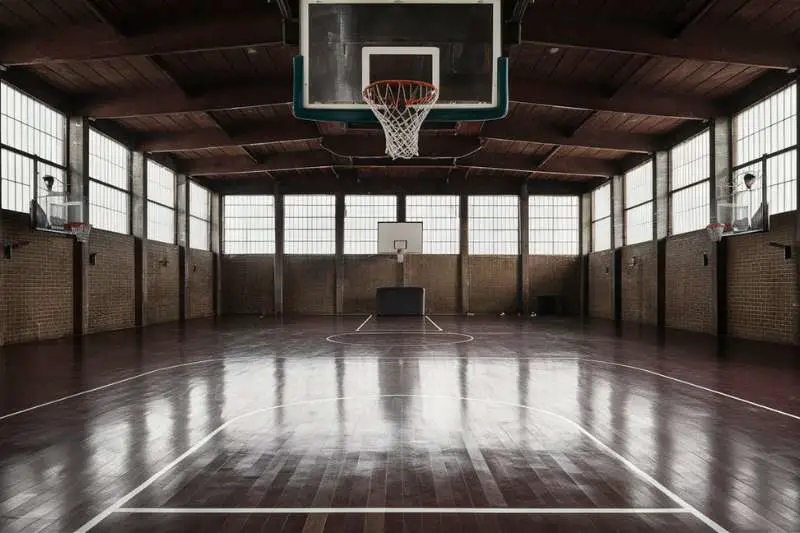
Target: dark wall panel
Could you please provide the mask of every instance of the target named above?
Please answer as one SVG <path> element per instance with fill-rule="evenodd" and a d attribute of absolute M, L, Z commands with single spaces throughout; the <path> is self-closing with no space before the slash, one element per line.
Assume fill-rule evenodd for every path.
<path fill-rule="evenodd" d="M 713 287 L 716 266 L 712 243 L 704 230 L 668 238 L 666 243 L 665 278 L 665 325 L 669 328 L 681 329 L 698 332 L 715 333 L 714 310 L 716 305 Z"/>
<path fill-rule="evenodd" d="M 470 256 L 469 261 L 469 311 L 478 314 L 485 313 L 516 312 L 518 305 L 518 270 L 519 258 L 515 256 Z"/>
<path fill-rule="evenodd" d="M 589 256 L 589 315 L 594 318 L 613 319 L 614 302 L 613 287 L 613 265 L 614 251 L 607 251 L 591 253 Z"/>
<path fill-rule="evenodd" d="M 656 325 L 658 317 L 657 300 L 658 281 L 657 258 L 657 242 L 652 241 L 625 247 L 622 251 L 622 317 L 623 321 L 652 325 Z"/>
<path fill-rule="evenodd" d="M 412 255 L 406 257 L 405 262 L 408 284 L 412 286 L 420 286 L 426 288 L 426 306 L 428 314 L 456 314 L 460 313 L 459 302 L 460 297 L 459 278 L 459 255 Z"/>
<path fill-rule="evenodd" d="M 399 264 L 394 256 L 367 256 L 352 255 L 344 257 L 344 313 L 375 313 L 375 297 L 376 289 L 380 287 L 397 285 L 398 272 Z"/>
<path fill-rule="evenodd" d="M 536 298 L 544 296 L 557 296 L 560 301 L 563 314 L 576 315 L 580 313 L 580 258 L 576 256 L 554 256 L 532 255 L 528 257 L 529 285 L 529 292 L 531 308 L 535 310 Z"/>
<path fill-rule="evenodd" d="M 180 319 L 179 302 L 179 253 L 178 246 L 149 240 L 146 245 L 147 254 L 146 315 L 148 324 L 176 321 Z"/>
<path fill-rule="evenodd" d="M 89 241 L 89 252 L 96 255 L 96 264 L 88 266 L 89 294 L 89 332 L 96 332 L 135 327 L 135 283 L 134 238 L 131 236 L 93 229 Z"/>
<path fill-rule="evenodd" d="M 335 262 L 333 256 L 293 255 L 285 257 L 284 268 L 284 308 L 286 314 L 331 315 L 335 314 Z"/>
<path fill-rule="evenodd" d="M 199 318 L 213 316 L 214 312 L 213 303 L 213 265 L 215 257 L 213 253 L 208 251 L 190 249 L 187 253 L 188 271 L 187 296 L 188 318 Z"/>
<path fill-rule="evenodd" d="M 234 256 L 222 256 L 222 314 L 252 314 L 265 315 L 274 313 L 274 255 L 238 255 Z"/>

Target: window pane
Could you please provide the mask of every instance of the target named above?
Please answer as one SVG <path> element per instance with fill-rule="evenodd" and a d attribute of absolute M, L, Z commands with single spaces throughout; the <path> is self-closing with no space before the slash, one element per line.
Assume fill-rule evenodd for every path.
<path fill-rule="evenodd" d="M 670 157 L 670 190 L 680 189 L 701 181 L 709 179 L 711 170 L 710 147 L 710 131 L 706 131 L 678 145 L 671 150 Z"/>
<path fill-rule="evenodd" d="M 147 160 L 147 199 L 174 209 L 175 205 L 175 174 L 167 168 L 153 161 Z"/>
<path fill-rule="evenodd" d="M 434 195 L 430 196 L 416 195 L 408 195 L 406 199 L 406 220 L 410 222 L 423 222 L 423 252 L 427 254 L 459 254 L 460 250 L 459 207 L 459 196 Z"/>
<path fill-rule="evenodd" d="M 89 175 L 91 179 L 104 183 L 125 191 L 129 191 L 129 151 L 125 146 L 90 128 L 89 137 Z"/>
<path fill-rule="evenodd" d="M 592 220 L 597 220 L 611 216 L 611 185 L 609 182 L 595 189 L 592 194 Z"/>
<path fill-rule="evenodd" d="M 592 251 L 601 251 L 611 249 L 611 235 L 610 216 L 593 222 L 592 227 L 593 242 Z"/>
<path fill-rule="evenodd" d="M 797 144 L 796 131 L 797 112 L 796 105 L 797 84 L 793 84 L 784 90 L 745 110 L 734 117 L 734 165 L 741 165 L 767 154 L 772 153 Z"/>
<path fill-rule="evenodd" d="M 519 253 L 519 196 L 470 196 L 468 200 L 469 213 L 469 253 L 475 255 L 515 255 Z"/>
<path fill-rule="evenodd" d="M 174 210 L 148 200 L 148 222 L 147 235 L 149 239 L 171 244 L 175 244 L 175 214 Z"/>
<path fill-rule="evenodd" d="M 232 195 L 224 197 L 224 210 L 223 215 L 224 241 L 223 254 L 275 254 L 275 228 L 274 197 L 270 195 Z"/>
<path fill-rule="evenodd" d="M 198 218 L 205 221 L 210 221 L 210 194 L 208 190 L 194 182 L 190 180 L 189 185 L 189 202 L 190 216 Z"/>
<path fill-rule="evenodd" d="M 702 229 L 709 223 L 709 186 L 710 182 L 706 180 L 691 187 L 683 189 L 672 194 L 671 203 L 671 235 L 679 234 Z"/>
<path fill-rule="evenodd" d="M 286 254 L 316 254 L 333 255 L 335 251 L 335 195 L 288 195 L 284 197 L 285 225 L 285 234 L 284 245 Z"/>
<path fill-rule="evenodd" d="M 89 181 L 89 190 L 90 203 L 89 210 L 90 222 L 95 228 L 126 234 L 130 233 L 129 222 L 129 195 L 122 191 L 117 190 L 96 181 Z"/>
<path fill-rule="evenodd" d="M 540 255 L 577 255 L 579 238 L 579 198 L 574 196 L 529 196 L 529 253 Z"/>
<path fill-rule="evenodd" d="M 377 232 L 378 222 L 395 222 L 397 217 L 397 197 L 393 195 L 347 195 L 345 199 L 344 254 L 377 254 Z"/>
<path fill-rule="evenodd" d="M 653 206 L 652 201 L 648 203 L 626 210 L 625 214 L 626 234 L 626 244 L 634 244 L 643 242 L 653 240 Z"/>
<path fill-rule="evenodd" d="M 624 206 L 626 209 L 653 200 L 653 164 L 651 160 L 625 174 L 624 178 L 625 190 L 625 197 Z"/>

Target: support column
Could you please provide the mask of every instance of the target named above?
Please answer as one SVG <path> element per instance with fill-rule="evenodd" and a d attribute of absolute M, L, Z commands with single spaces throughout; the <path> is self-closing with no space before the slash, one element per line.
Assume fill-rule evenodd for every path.
<path fill-rule="evenodd" d="M 624 190 L 624 176 L 615 176 L 612 181 L 611 190 L 612 203 L 611 207 L 612 217 L 611 223 L 612 229 L 612 245 L 613 249 L 612 272 L 613 318 L 616 324 L 621 324 L 622 318 L 622 307 L 623 303 L 622 294 L 622 249 L 625 244 Z"/>
<path fill-rule="evenodd" d="M 466 314 L 470 311 L 469 298 L 470 287 L 469 264 L 469 252 L 468 231 L 469 219 L 468 210 L 468 196 L 462 193 L 459 198 L 459 214 L 460 220 L 459 224 L 460 234 L 459 273 L 460 278 L 461 300 L 461 312 Z"/>
<path fill-rule="evenodd" d="M 89 220 L 89 157 L 88 153 L 89 145 L 89 123 L 85 117 L 70 117 L 68 127 L 68 182 L 71 201 L 82 201 L 80 219 L 85 222 Z M 83 335 L 89 333 L 89 261 L 91 238 L 90 242 L 85 244 L 75 240 L 73 251 L 73 328 L 75 336 Z"/>
<path fill-rule="evenodd" d="M 397 222 L 406 222 L 406 193 L 401 193 L 397 195 Z"/>
<path fill-rule="evenodd" d="M 580 314 L 582 322 L 589 319 L 589 255 L 592 250 L 592 192 L 587 192 L 580 196 L 579 229 L 580 278 Z"/>
<path fill-rule="evenodd" d="M 176 242 L 178 246 L 179 258 L 179 319 L 183 321 L 188 314 L 188 296 L 186 288 L 188 285 L 188 270 L 189 230 L 189 182 L 187 176 L 179 173 L 176 177 L 176 207 L 175 211 L 176 215 Z"/>
<path fill-rule="evenodd" d="M 344 312 L 344 280 L 345 276 L 344 249 L 344 230 L 346 209 L 345 200 L 345 196 L 343 192 L 337 192 L 335 199 L 335 285 L 335 314 L 341 316 Z"/>
<path fill-rule="evenodd" d="M 655 154 L 653 187 L 654 207 L 654 213 L 653 236 L 657 244 L 657 289 L 656 294 L 657 328 L 664 328 L 666 320 L 666 245 L 669 232 L 669 225 L 671 221 L 669 197 L 669 177 L 670 155 L 669 151 L 660 151 Z"/>
<path fill-rule="evenodd" d="M 212 273 L 212 286 L 213 290 L 212 301 L 215 316 L 221 316 L 222 294 L 222 276 L 221 274 L 222 264 L 224 220 L 223 219 L 223 196 L 219 193 L 211 192 L 211 228 L 210 247 L 213 254 Z M 188 292 L 188 287 L 189 271 L 187 270 L 185 275 L 187 283 L 183 287 L 184 292 Z M 186 312 L 186 316 L 189 317 L 189 311 L 187 306 Z M 187 260 L 187 268 L 189 267 Z"/>
<path fill-rule="evenodd" d="M 405 262 L 407 259 L 407 255 L 403 263 L 396 264 L 396 284 L 403 287 L 407 286 L 408 276 L 408 270 Z M 399 193 L 397 196 L 397 222 L 406 222 L 406 193 Z"/>
<path fill-rule="evenodd" d="M 732 124 L 729 117 L 719 117 L 714 119 L 710 129 L 711 156 L 712 166 L 712 181 L 710 189 L 710 210 L 709 217 L 711 221 L 718 221 L 718 211 L 717 206 L 721 203 L 733 203 L 731 181 L 732 155 Z M 712 275 L 712 292 L 715 304 L 711 310 L 714 314 L 713 322 L 716 326 L 716 334 L 722 336 L 727 335 L 727 242 L 725 238 L 718 243 L 712 243 L 713 262 L 716 266 L 716 270 Z"/>
<path fill-rule="evenodd" d="M 797 306 L 795 309 L 796 320 L 795 327 L 795 343 L 800 345 L 800 179 L 795 187 L 796 202 L 795 203 L 796 208 L 795 219 L 795 230 L 792 257 L 795 263 L 797 277 L 795 305 Z M 795 109 L 800 110 L 800 73 L 795 80 L 798 86 L 796 90 L 796 102 Z M 796 168 L 798 173 L 800 173 L 800 145 L 796 150 Z M 800 143 L 800 120 L 796 120 L 796 138 Z"/>
<path fill-rule="evenodd" d="M 274 311 L 276 316 L 282 316 L 284 312 L 283 298 L 284 278 L 284 228 L 285 224 L 284 211 L 284 196 L 280 189 L 280 185 L 276 181 L 274 189 L 275 221 L 275 247 L 274 266 L 273 270 L 274 274 Z"/>
<path fill-rule="evenodd" d="M 519 260 L 518 289 L 518 308 L 520 312 L 527 316 L 530 312 L 531 305 L 530 298 L 529 251 L 530 251 L 529 236 L 529 196 L 527 180 L 523 182 L 519 200 Z"/>
<path fill-rule="evenodd" d="M 135 308 L 135 323 L 139 328 L 147 325 L 146 311 L 147 307 L 147 237 L 147 189 L 146 162 L 143 152 L 130 152 L 131 184 L 131 199 L 130 222 L 131 232 L 134 238 L 134 264 Z"/>

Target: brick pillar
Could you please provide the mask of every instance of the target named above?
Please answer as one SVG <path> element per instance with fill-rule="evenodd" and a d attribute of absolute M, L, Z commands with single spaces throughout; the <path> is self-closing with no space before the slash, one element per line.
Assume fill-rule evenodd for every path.
<path fill-rule="evenodd" d="M 336 315 L 342 315 L 344 312 L 344 281 L 345 275 L 344 271 L 345 267 L 344 260 L 344 247 L 345 201 L 345 196 L 343 192 L 337 192 L 335 200 L 335 279 L 336 286 L 335 293 L 335 311 Z"/>
<path fill-rule="evenodd" d="M 666 310 L 666 244 L 669 233 L 670 214 L 669 195 L 669 175 L 670 155 L 669 151 L 659 151 L 655 155 L 653 168 L 654 172 L 653 183 L 654 213 L 653 236 L 657 244 L 656 262 L 657 266 L 657 289 L 656 293 L 657 327 L 665 328 Z"/>
<path fill-rule="evenodd" d="M 794 246 L 792 254 L 795 264 L 797 277 L 795 305 L 798 306 L 794 310 L 796 318 L 795 325 L 795 343 L 800 344 L 800 181 L 795 187 L 796 202 Z M 800 74 L 798 74 L 796 81 L 798 86 L 796 90 L 796 104 L 795 109 L 800 110 Z M 800 172 L 800 145 L 796 151 L 796 166 L 797 172 Z M 800 120 L 796 120 L 796 138 L 800 143 Z"/>
<path fill-rule="evenodd" d="M 274 311 L 276 316 L 282 316 L 284 312 L 283 298 L 284 276 L 284 228 L 285 224 L 284 209 L 284 197 L 281 191 L 278 183 L 276 183 L 274 190 L 275 220 L 275 238 L 274 275 Z"/>
<path fill-rule="evenodd" d="M 89 217 L 89 158 L 88 154 L 89 144 L 89 123 L 85 117 L 70 117 L 68 125 L 68 181 L 71 201 L 83 201 L 80 217 L 81 221 L 90 221 Z M 83 335 L 89 333 L 89 253 L 91 242 L 91 236 L 90 241 L 86 244 L 75 241 L 73 257 L 73 303 L 74 335 Z"/>
<path fill-rule="evenodd" d="M 622 320 L 622 307 L 623 303 L 622 296 L 622 249 L 625 243 L 624 191 L 624 176 L 616 176 L 612 179 L 611 188 L 611 216 L 613 259 L 612 265 L 613 318 L 616 324 L 620 324 Z"/>
<path fill-rule="evenodd" d="M 709 220 L 718 221 L 718 203 L 733 203 L 731 187 L 732 149 L 732 124 L 730 118 L 724 117 L 714 118 L 710 131 L 712 176 Z M 716 264 L 716 271 L 712 272 L 712 292 L 715 304 L 712 308 L 713 315 L 713 322 L 716 326 L 716 335 L 727 335 L 727 244 L 724 238 L 721 242 L 714 244 L 712 264 Z"/>
<path fill-rule="evenodd" d="M 405 261 L 409 258 L 406 256 L 403 263 L 396 264 L 396 282 L 398 286 L 406 286 L 408 281 L 408 269 Z M 401 193 L 397 195 L 397 222 L 406 222 L 406 193 Z"/>
<path fill-rule="evenodd" d="M 148 324 L 146 313 L 147 305 L 147 281 L 148 277 L 147 264 L 147 187 L 146 162 L 143 152 L 130 152 L 131 194 L 130 226 L 134 239 L 134 249 L 135 323 L 139 328 Z"/>
<path fill-rule="evenodd" d="M 518 309 L 525 315 L 529 315 L 531 305 L 530 301 L 529 248 L 529 194 L 527 181 L 524 181 L 522 187 L 519 199 L 519 255 L 518 294 Z"/>
<path fill-rule="evenodd" d="M 176 215 L 176 242 L 178 246 L 179 258 L 179 319 L 183 321 L 188 314 L 188 296 L 187 292 L 188 280 L 189 223 L 189 181 L 186 175 L 180 174 L 176 176 L 176 207 L 175 211 Z"/>
<path fill-rule="evenodd" d="M 589 256 L 592 246 L 592 192 L 587 192 L 580 196 L 579 227 L 580 280 L 580 313 L 582 321 L 589 319 Z"/>
<path fill-rule="evenodd" d="M 212 304 L 215 316 L 221 316 L 222 287 L 221 264 L 223 250 L 223 236 L 224 232 L 223 205 L 223 196 L 219 193 L 211 192 L 211 225 L 210 249 L 213 254 L 212 265 Z M 183 286 L 183 290 L 188 293 L 188 286 L 189 273 L 188 269 L 185 276 L 186 282 Z M 187 305 L 186 314 L 190 316 L 189 310 Z M 190 294 L 187 300 L 188 304 L 191 296 Z"/>
<path fill-rule="evenodd" d="M 468 227 L 469 222 L 468 207 L 468 196 L 462 193 L 459 198 L 460 236 L 459 269 L 459 280 L 461 299 L 461 313 L 469 313 L 469 289 L 470 285 L 469 266 Z"/>

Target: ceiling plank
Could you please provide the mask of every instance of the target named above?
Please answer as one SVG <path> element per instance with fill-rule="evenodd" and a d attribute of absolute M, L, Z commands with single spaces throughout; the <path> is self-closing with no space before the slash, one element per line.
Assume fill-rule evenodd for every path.
<path fill-rule="evenodd" d="M 658 150 L 660 146 L 658 137 L 652 135 L 631 133 L 609 130 L 591 130 L 581 129 L 573 135 L 560 130 L 555 126 L 537 123 L 522 123 L 514 124 L 510 122 L 494 121 L 486 124 L 481 135 L 488 139 L 503 141 L 521 141 L 537 143 L 633 152 L 652 152 Z"/>
<path fill-rule="evenodd" d="M 207 149 L 270 144 L 278 142 L 303 141 L 320 138 L 320 133 L 313 124 L 299 121 L 276 121 L 272 123 L 266 123 L 255 128 L 228 135 L 219 128 L 211 128 L 173 133 L 159 134 L 148 136 L 139 144 L 138 149 L 145 153 L 178 152 Z"/>
<path fill-rule="evenodd" d="M 716 27 L 706 31 L 686 32 L 679 38 L 673 38 L 668 30 L 612 20 L 581 19 L 528 13 L 523 28 L 523 42 L 534 43 L 538 45 L 588 49 L 623 53 L 745 65 L 764 68 L 785 69 L 794 67 L 800 63 L 800 43 L 777 39 L 767 34 L 756 33 L 750 28 Z"/>
<path fill-rule="evenodd" d="M 0 42 L 0 64 L 15 66 L 111 59 L 138 56 L 159 55 L 245 47 L 283 44 L 283 24 L 279 13 L 265 15 L 256 15 L 188 21 L 172 26 L 155 29 L 150 32 L 126 36 L 114 30 L 104 23 L 68 27 L 30 36 L 10 36 Z"/>
<path fill-rule="evenodd" d="M 481 149 L 482 143 L 480 139 L 476 137 L 432 135 L 422 135 L 419 140 L 419 153 L 421 158 L 442 158 L 449 159 L 465 157 L 472 154 Z M 329 136 L 323 137 L 322 146 L 340 156 L 347 157 L 368 158 L 373 157 L 384 158 L 386 143 L 383 135 L 378 136 L 374 135 L 366 136 L 346 135 L 348 136 Z"/>

